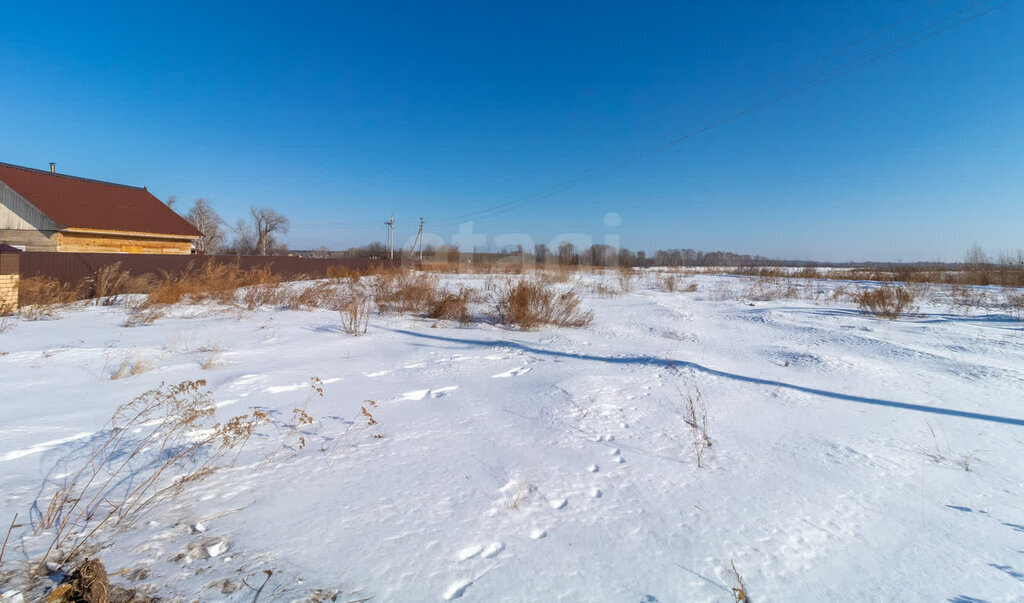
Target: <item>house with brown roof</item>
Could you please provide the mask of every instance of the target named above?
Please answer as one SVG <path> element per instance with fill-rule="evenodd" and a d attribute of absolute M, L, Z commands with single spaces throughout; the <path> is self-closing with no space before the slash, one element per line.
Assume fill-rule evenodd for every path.
<path fill-rule="evenodd" d="M 202 235 L 199 231 L 144 188 L 105 182 L 55 173 L 52 168 L 48 171 L 0 163 L 0 243 L 35 251 L 170 254 L 189 254 L 193 252 L 195 241 Z"/>

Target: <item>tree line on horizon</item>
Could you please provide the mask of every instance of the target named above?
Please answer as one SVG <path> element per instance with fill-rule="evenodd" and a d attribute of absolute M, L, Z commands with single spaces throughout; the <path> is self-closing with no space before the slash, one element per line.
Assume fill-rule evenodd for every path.
<path fill-rule="evenodd" d="M 565 240 L 553 248 L 541 243 L 529 250 L 520 245 L 495 251 L 481 250 L 464 251 L 453 245 L 424 245 L 423 256 L 435 262 L 458 262 L 470 257 L 487 260 L 570 266 L 628 267 L 801 266 L 883 266 L 904 265 L 941 269 L 962 266 L 971 267 L 998 266 L 1024 268 L 1024 252 L 1002 253 L 995 257 L 989 255 L 976 242 L 966 253 L 962 262 L 822 262 L 783 259 L 724 251 L 707 252 L 686 248 L 657 250 L 651 253 L 603 244 L 578 247 Z M 248 216 L 229 226 L 216 212 L 208 200 L 199 197 L 182 216 L 202 234 L 196 244 L 197 252 L 207 254 L 246 255 L 299 255 L 308 257 L 385 259 L 389 257 L 389 249 L 385 243 L 378 241 L 340 251 L 334 251 L 325 246 L 312 250 L 291 251 L 279 237 L 288 233 L 290 225 L 288 218 L 272 208 L 251 206 Z M 395 259 L 410 260 L 419 258 L 411 249 L 395 249 Z M 177 199 L 171 195 L 166 204 L 176 211 Z"/>

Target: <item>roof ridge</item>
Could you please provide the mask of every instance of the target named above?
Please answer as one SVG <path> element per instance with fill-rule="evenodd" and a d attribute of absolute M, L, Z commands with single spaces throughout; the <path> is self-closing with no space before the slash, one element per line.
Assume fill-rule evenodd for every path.
<path fill-rule="evenodd" d="M 80 181 L 121 187 L 136 190 L 149 190 L 144 187 L 142 187 L 81 177 L 66 174 L 62 174 L 18 165 L 0 162 L 0 167 L 4 167 L 18 169 L 30 172 L 33 172 L 48 176 L 54 176 L 62 178 L 78 180 Z"/>

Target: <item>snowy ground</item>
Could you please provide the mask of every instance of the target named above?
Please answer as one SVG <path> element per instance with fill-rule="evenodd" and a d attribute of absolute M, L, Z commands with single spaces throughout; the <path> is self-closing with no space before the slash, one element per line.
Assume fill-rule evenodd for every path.
<path fill-rule="evenodd" d="M 754 601 L 1024 600 L 1024 325 L 998 313 L 951 314 L 946 306 L 923 304 L 917 317 L 892 322 L 861 316 L 851 304 L 787 300 L 747 302 L 736 298 L 747 282 L 732 276 L 696 276 L 697 292 L 663 292 L 644 279 L 627 295 L 585 298 L 596 319 L 587 329 L 519 332 L 480 322 L 465 327 L 411 316 L 372 316 L 366 336 L 345 335 L 335 312 L 264 309 L 252 312 L 182 305 L 151 325 L 126 328 L 124 308 L 92 306 L 66 311 L 61 319 L 13 323 L 0 340 L 0 523 L 47 502 L 66 458 L 80 456 L 118 405 L 163 382 L 205 378 L 224 417 L 260 408 L 287 414 L 308 400 L 311 376 L 324 381 L 324 395 L 309 401 L 308 447 L 253 465 L 276 441 L 271 434 L 253 443 L 235 467 L 199 483 L 128 532 L 102 534 L 113 543 L 100 556 L 121 585 L 148 584 L 170 598 L 248 601 L 272 569 L 260 600 L 301 599 L 338 593 L 338 600 L 411 601 L 730 601 L 734 561 Z M 683 416 L 683 393 L 699 390 L 707 403 L 711 446 L 698 469 Z M 13 587 L 40 543 L 27 526 L 15 529 L 5 555 L 0 592 Z M 110 374 L 125 356 L 146 359 L 153 370 L 113 381 Z M 376 401 L 373 427 L 359 414 L 367 399 Z M 214 347 L 220 349 L 215 368 L 201 369 Z M 451 277 L 480 287 L 481 277 Z M 826 294 L 840 282 L 815 282 Z"/>

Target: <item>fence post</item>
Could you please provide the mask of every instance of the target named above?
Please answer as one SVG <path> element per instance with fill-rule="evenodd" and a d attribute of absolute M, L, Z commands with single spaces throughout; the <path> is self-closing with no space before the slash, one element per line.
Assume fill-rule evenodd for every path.
<path fill-rule="evenodd" d="M 12 312 L 18 308 L 18 297 L 20 274 L 20 250 L 5 244 L 0 244 L 0 315 L 8 312 Z"/>

